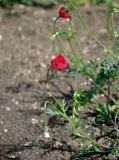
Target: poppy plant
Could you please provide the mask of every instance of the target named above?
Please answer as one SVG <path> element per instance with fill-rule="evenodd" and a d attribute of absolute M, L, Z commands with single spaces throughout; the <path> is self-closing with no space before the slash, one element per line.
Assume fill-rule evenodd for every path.
<path fill-rule="evenodd" d="M 59 17 L 61 17 L 65 19 L 70 19 L 72 17 L 68 14 L 70 13 L 64 8 L 66 7 L 61 7 L 59 10 Z"/>
<path fill-rule="evenodd" d="M 68 66 L 67 60 L 65 58 L 62 54 L 59 54 L 58 56 L 54 58 L 51 62 L 51 67 L 56 71 L 66 69 Z"/>

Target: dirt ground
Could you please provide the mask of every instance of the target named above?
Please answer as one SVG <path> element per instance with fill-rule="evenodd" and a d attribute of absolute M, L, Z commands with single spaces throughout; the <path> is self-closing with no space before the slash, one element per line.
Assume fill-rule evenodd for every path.
<path fill-rule="evenodd" d="M 47 89 L 46 80 L 46 76 L 47 66 L 50 62 L 51 58 L 54 54 L 52 52 L 51 42 L 50 38 L 52 30 L 52 19 L 57 13 L 58 6 L 50 9 L 44 9 L 40 7 L 27 7 L 20 5 L 19 6 L 15 6 L 10 15 L 8 14 L 8 10 L 4 10 L 0 7 L 0 160 L 8 160 L 6 159 L 15 160 L 64 160 L 68 159 L 73 151 L 80 149 L 80 144 L 79 142 L 69 138 L 69 124 L 61 119 L 59 119 L 52 117 L 49 118 L 49 130 L 50 138 L 45 138 L 42 128 L 44 115 L 43 113 L 44 105 L 44 99 L 48 97 L 49 93 Z M 103 7 L 92 9 L 84 6 L 81 10 L 85 13 L 85 16 L 92 30 L 98 35 L 105 40 L 106 31 L 105 16 L 105 11 Z M 80 35 L 79 40 L 82 44 L 86 44 L 84 48 L 85 53 L 87 58 L 98 58 L 99 60 L 101 50 L 98 49 L 96 44 L 91 40 L 88 39 L 84 33 L 84 32 L 80 27 Z M 71 86 L 66 83 L 66 87 L 61 91 L 67 91 L 67 96 L 71 96 L 71 91 L 79 86 L 75 81 L 70 80 L 68 81 Z M 56 93 L 60 92 L 63 98 L 63 93 L 56 87 Z M 103 157 L 98 159 L 109 159 L 110 158 Z M 86 158 L 87 160 L 92 158 Z"/>

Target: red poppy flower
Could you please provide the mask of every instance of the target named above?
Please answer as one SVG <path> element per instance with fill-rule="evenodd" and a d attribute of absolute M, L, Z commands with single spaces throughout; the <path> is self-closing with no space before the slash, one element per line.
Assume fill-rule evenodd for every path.
<path fill-rule="evenodd" d="M 70 13 L 63 7 L 62 6 L 59 10 L 59 16 L 65 19 L 70 19 L 72 17 L 68 14 Z"/>
<path fill-rule="evenodd" d="M 58 55 L 58 56 L 51 61 L 51 67 L 56 71 L 64 69 L 66 69 L 68 65 L 67 61 L 63 55 L 61 54 Z"/>

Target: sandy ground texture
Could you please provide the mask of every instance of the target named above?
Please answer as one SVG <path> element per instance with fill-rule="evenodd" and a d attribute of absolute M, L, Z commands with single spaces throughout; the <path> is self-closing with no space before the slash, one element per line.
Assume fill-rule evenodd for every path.
<path fill-rule="evenodd" d="M 21 5 L 15 6 L 10 15 L 8 14 L 8 10 L 4 10 L 0 7 L 0 160 L 8 160 L 6 159 L 15 160 L 64 160 L 68 159 L 73 151 L 80 149 L 80 144 L 76 139 L 76 141 L 69 138 L 69 124 L 61 119 L 58 119 L 54 117 L 49 117 L 49 138 L 46 138 L 42 130 L 43 120 L 44 116 L 43 112 L 44 106 L 44 99 L 48 97 L 49 93 L 47 89 L 46 80 L 46 73 L 48 64 L 50 64 L 50 61 L 53 56 L 50 37 L 52 30 L 52 19 L 57 13 L 57 7 L 50 9 L 45 9 L 38 7 L 27 7 Z M 85 16 L 89 24 L 95 33 L 105 40 L 106 31 L 105 27 L 106 27 L 104 18 L 105 14 L 104 8 L 92 9 L 85 7 L 81 10 L 85 12 Z M 97 45 L 91 40 L 88 39 L 80 27 L 80 32 L 79 41 L 83 44 L 83 48 L 85 52 L 87 58 L 100 58 L 100 50 L 97 49 Z M 70 98 L 72 90 L 78 87 L 76 81 L 68 80 L 61 90 L 61 83 L 59 89 L 58 86 L 59 81 L 56 81 L 55 88 L 56 92 L 59 93 L 62 97 L 67 94 Z M 99 13 L 97 15 L 96 9 Z"/>

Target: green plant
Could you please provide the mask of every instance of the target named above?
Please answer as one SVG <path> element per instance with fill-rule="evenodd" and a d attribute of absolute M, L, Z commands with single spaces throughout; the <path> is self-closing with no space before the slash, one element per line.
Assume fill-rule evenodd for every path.
<path fill-rule="evenodd" d="M 117 88 L 119 77 L 119 59 L 118 44 L 119 42 L 117 37 L 113 36 L 113 32 L 115 32 L 114 26 L 112 22 L 114 22 L 112 15 L 119 9 L 114 6 L 112 0 L 106 1 L 107 7 L 107 32 L 108 30 L 107 39 L 107 45 L 104 45 L 101 40 L 96 37 L 90 30 L 84 20 L 80 12 L 76 7 L 76 1 L 68 0 L 69 4 L 72 6 L 73 10 L 79 19 L 83 27 L 88 34 L 104 51 L 104 55 L 102 61 L 98 63 L 95 59 L 86 63 L 84 54 L 81 48 L 80 44 L 77 43 L 77 32 L 73 30 L 72 23 L 73 16 L 72 18 L 71 12 L 67 11 L 64 7 L 60 8 L 59 15 L 54 22 L 53 35 L 52 37 L 53 43 L 56 39 L 59 44 L 60 50 L 63 54 L 67 54 L 62 44 L 61 38 L 62 39 L 66 40 L 72 52 L 66 57 L 69 58 L 70 65 L 65 57 L 61 54 L 51 61 L 51 65 L 47 72 L 47 78 L 49 90 L 51 94 L 52 101 L 48 100 L 45 102 L 47 110 L 50 115 L 60 116 L 69 122 L 72 132 L 72 137 L 81 139 L 83 142 L 83 147 L 77 152 L 72 155 L 72 159 L 77 157 L 81 157 L 85 154 L 90 154 L 94 153 L 101 154 L 113 154 L 117 156 L 119 152 L 118 150 L 119 140 L 119 103 L 118 99 L 113 96 L 113 91 L 118 98 L 119 94 L 119 90 Z M 83 88 L 79 87 L 73 94 L 71 101 L 72 101 L 72 110 L 70 115 L 68 111 L 70 107 L 65 100 L 61 101 L 55 97 L 50 81 L 51 79 L 51 75 L 54 71 L 61 71 L 63 70 L 66 69 L 68 73 L 69 77 L 74 78 L 77 76 L 78 78 L 82 77 L 85 79 L 90 80 L 90 84 L 88 88 Z M 68 19 L 69 24 L 68 28 L 64 31 L 60 28 L 56 28 L 57 20 L 58 22 L 61 18 Z M 115 134 L 115 138 L 111 139 L 110 144 L 101 142 L 97 140 L 98 136 L 103 137 L 106 133 L 110 141 L 111 135 Z M 104 132 L 97 135 L 94 130 L 95 130 L 94 126 L 96 127 L 100 126 Z M 114 38 L 116 42 L 112 49 L 111 47 L 111 38 Z M 85 116 L 84 112 L 88 112 L 88 117 Z M 78 54 L 75 46 L 75 42 L 78 49 Z M 73 66 L 73 71 L 70 67 L 71 63 Z M 96 3 L 103 2 L 105 1 L 96 1 Z"/>

